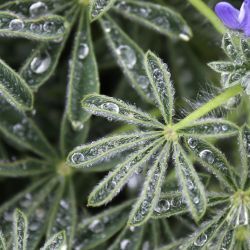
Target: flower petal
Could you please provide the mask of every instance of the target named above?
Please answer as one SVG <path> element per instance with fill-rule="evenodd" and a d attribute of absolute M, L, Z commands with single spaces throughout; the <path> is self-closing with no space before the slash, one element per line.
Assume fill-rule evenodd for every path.
<path fill-rule="evenodd" d="M 232 6 L 232 5 L 226 2 L 219 2 L 215 7 L 215 11 L 217 15 L 221 20 L 224 24 L 226 26 L 231 29 L 240 29 L 240 23 L 238 20 L 240 13 L 240 11 Z"/>
<path fill-rule="evenodd" d="M 245 0 L 241 7 L 239 16 L 238 20 L 240 24 L 240 30 L 241 28 L 244 32 L 246 36 L 250 36 L 250 0 Z"/>

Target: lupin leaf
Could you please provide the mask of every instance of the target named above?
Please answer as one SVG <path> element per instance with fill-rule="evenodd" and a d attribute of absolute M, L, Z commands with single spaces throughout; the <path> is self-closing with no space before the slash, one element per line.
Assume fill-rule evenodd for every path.
<path fill-rule="evenodd" d="M 64 231 L 62 231 L 52 236 L 45 244 L 41 249 L 42 250 L 60 250 L 67 249 L 66 242 L 66 235 Z"/>
<path fill-rule="evenodd" d="M 66 31 L 64 36 L 60 39 L 53 41 L 41 44 L 34 50 L 21 68 L 19 73 L 26 81 L 30 88 L 35 91 L 47 81 L 51 76 L 57 67 L 60 56 L 65 46 L 68 37 L 70 33 L 70 28 L 73 25 L 78 13 L 78 11 L 73 7 L 65 14 L 70 25 Z"/>
<path fill-rule="evenodd" d="M 3 108 L 0 109 L 0 130 L 6 138 L 10 140 L 14 145 L 16 144 L 23 149 L 27 149 L 40 155 L 47 158 L 55 157 L 55 153 L 53 149 L 48 142 L 38 127 L 34 124 L 33 120 L 29 118 L 23 113 L 19 111 L 13 106 L 6 101 L 0 96 L 0 103 Z"/>
<path fill-rule="evenodd" d="M 233 248 L 235 237 L 235 230 L 230 226 L 232 225 L 229 225 L 220 233 L 219 238 L 215 246 L 215 249 L 227 249 L 232 250 L 235 248 Z"/>
<path fill-rule="evenodd" d="M 239 136 L 239 149 L 241 157 L 241 161 L 240 180 L 240 184 L 241 188 L 244 188 L 245 185 L 247 180 L 250 168 L 250 162 L 249 158 L 250 148 L 250 128 L 246 125 L 245 125 L 241 128 Z"/>
<path fill-rule="evenodd" d="M 185 41 L 189 41 L 192 36 L 192 32 L 190 28 L 180 14 L 164 6 L 163 6 L 148 2 L 128 0 L 127 1 L 117 0 L 115 4 L 113 9 L 126 17 L 147 27 L 151 28 L 156 31 L 162 34 L 169 36 L 173 38 L 181 39 Z"/>
<path fill-rule="evenodd" d="M 228 188 L 232 190 L 235 190 L 235 185 L 234 180 L 232 177 L 232 172 L 231 170 L 232 168 L 225 157 L 220 150 L 219 150 L 211 144 L 203 140 L 196 138 L 189 137 L 191 138 L 187 139 L 186 140 L 186 146 L 187 144 L 189 150 L 194 154 L 195 158 L 201 165 L 205 167 L 211 172 L 215 175 L 216 178 Z"/>
<path fill-rule="evenodd" d="M 202 218 L 206 210 L 207 203 L 206 199 L 206 195 L 203 184 L 201 182 L 192 164 L 183 150 L 178 144 L 174 144 L 174 154 L 176 170 L 177 177 L 181 185 L 183 194 L 183 198 L 187 204 L 192 215 L 195 220 L 198 221 Z"/>
<path fill-rule="evenodd" d="M 0 97 L 3 95 L 6 99 L 12 103 L 20 110 L 28 110 L 32 109 L 33 105 L 33 95 L 30 89 L 24 80 L 12 69 L 4 62 L 0 59 Z"/>
<path fill-rule="evenodd" d="M 138 226 L 143 224 L 149 219 L 158 203 L 160 196 L 161 191 L 162 183 L 165 177 L 167 166 L 168 157 L 169 155 L 170 145 L 166 144 L 160 152 L 156 157 L 154 165 L 149 170 L 145 181 L 142 190 L 142 192 L 138 200 L 135 204 L 130 214 L 128 224 L 134 226 Z"/>
<path fill-rule="evenodd" d="M 245 60 L 249 62 L 250 58 L 250 44 L 249 40 L 244 37 L 241 37 L 240 42 L 241 47 L 241 51 L 244 56 Z"/>
<path fill-rule="evenodd" d="M 26 250 L 27 245 L 28 233 L 28 223 L 27 218 L 20 210 L 16 209 L 14 215 L 14 219 L 13 223 L 14 227 L 13 229 L 14 237 L 14 249 L 17 250 Z"/>
<path fill-rule="evenodd" d="M 3 250 L 7 250 L 6 241 L 1 231 L 0 232 L 0 249 Z"/>
<path fill-rule="evenodd" d="M 49 172 L 52 168 L 46 162 L 32 158 L 29 158 L 25 159 L 12 162 L 10 162 L 0 161 L 0 176 L 13 177 L 22 177 L 38 175 L 43 174 Z"/>
<path fill-rule="evenodd" d="M 135 227 L 137 228 L 131 227 L 125 227 L 121 233 L 119 235 L 111 246 L 109 246 L 107 250 L 118 250 L 122 249 L 139 250 L 142 243 L 142 238 L 144 229 L 143 225 L 142 227 Z"/>
<path fill-rule="evenodd" d="M 155 132 L 138 132 L 140 133 L 135 133 L 120 135 L 111 136 L 105 137 L 92 143 L 76 147 L 74 150 L 69 153 L 67 160 L 68 164 L 74 167 L 89 167 L 95 164 L 108 159 L 116 154 L 117 154 L 143 144 L 148 143 L 155 140 L 159 137 L 159 133 Z"/>
<path fill-rule="evenodd" d="M 86 250 L 90 249 L 95 248 L 101 244 L 106 241 L 119 231 L 126 223 L 128 213 L 127 208 L 132 204 L 131 200 L 118 206 L 112 207 L 107 209 L 103 212 L 95 216 L 84 219 L 79 225 L 77 232 L 78 232 L 74 245 L 74 249 L 82 249 Z"/>
<path fill-rule="evenodd" d="M 115 2 L 117 0 L 105 0 L 101 1 L 97 0 L 90 0 L 89 13 L 89 17 L 91 21 L 93 21 L 99 18 L 110 9 Z"/>
<path fill-rule="evenodd" d="M 82 110 L 81 103 L 82 97 L 92 93 L 99 93 L 99 82 L 98 71 L 92 43 L 89 20 L 87 15 L 87 11 L 84 7 L 80 14 L 80 18 L 77 32 L 73 48 L 71 62 L 70 67 L 68 88 L 67 101 L 67 113 L 68 117 L 72 124 L 72 126 L 77 128 L 82 125 L 91 115 L 87 112 Z"/>
<path fill-rule="evenodd" d="M 100 23 L 104 32 L 107 42 L 113 54 L 126 77 L 129 79 L 129 82 L 132 86 L 142 98 L 152 103 L 152 96 L 149 79 L 145 73 L 145 69 L 143 61 L 144 57 L 144 53 L 139 46 L 126 35 L 115 22 L 114 20 L 107 15 L 106 15 L 100 19 Z"/>
<path fill-rule="evenodd" d="M 232 62 L 222 61 L 214 61 L 216 62 L 212 62 L 208 63 L 208 66 L 215 71 L 219 73 L 230 73 L 234 71 L 235 70 L 235 66 Z"/>
<path fill-rule="evenodd" d="M 116 98 L 96 94 L 92 94 L 85 97 L 82 102 L 82 105 L 84 109 L 93 114 L 99 116 L 109 119 L 117 121 L 122 121 L 131 124 L 133 124 L 144 127 L 159 128 L 163 128 L 163 124 L 162 124 L 148 114 L 143 112 L 139 110 L 134 106 L 127 104 L 121 100 L 115 99 Z"/>
<path fill-rule="evenodd" d="M 121 189 L 127 182 L 132 175 L 147 161 L 162 147 L 163 139 L 159 139 L 150 143 L 142 149 L 133 154 L 127 158 L 124 162 L 119 165 L 102 180 L 94 189 L 91 193 L 88 199 L 88 206 L 99 206 L 107 203 L 113 199 L 117 195 Z"/>
<path fill-rule="evenodd" d="M 170 79 L 171 75 L 169 71 L 168 70 L 167 65 L 164 65 L 160 58 L 158 58 L 155 54 L 150 51 L 148 51 L 145 57 L 145 64 L 146 70 L 150 80 L 151 85 L 157 105 L 159 108 L 164 119 L 167 125 L 172 123 L 172 119 L 174 107 L 174 90 Z"/>
<path fill-rule="evenodd" d="M 237 46 L 236 45 L 236 35 L 235 37 L 233 33 L 226 33 L 223 37 L 222 44 L 222 48 L 230 59 L 233 61 L 237 60 L 238 57 L 239 59 L 239 50 Z M 237 38 L 238 40 L 238 37 Z"/>
<path fill-rule="evenodd" d="M 185 127 L 178 130 L 178 133 L 187 136 L 203 137 L 207 138 L 211 137 L 216 138 L 224 138 L 229 137 L 235 135 L 239 132 L 239 130 L 238 126 L 233 123 L 226 120 L 220 119 L 202 119 L 204 120 L 199 120 Z"/>
<path fill-rule="evenodd" d="M 1 23 L 0 32 L 0 36 L 16 37 L 20 37 L 30 39 L 44 41 L 60 39 L 64 35 L 65 31 L 68 27 L 67 21 L 62 17 L 55 15 L 48 15 L 34 19 L 26 19 L 19 16 L 15 14 L 8 12 L 4 12 L 0 12 Z"/>

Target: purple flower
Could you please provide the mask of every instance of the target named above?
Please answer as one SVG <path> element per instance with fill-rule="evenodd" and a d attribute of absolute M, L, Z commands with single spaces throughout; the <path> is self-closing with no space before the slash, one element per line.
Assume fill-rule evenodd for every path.
<path fill-rule="evenodd" d="M 221 2 L 216 5 L 215 10 L 215 11 L 217 15 L 221 20 L 224 24 L 227 27 L 234 30 L 240 30 L 244 32 L 247 37 L 250 37 L 250 0 L 244 0 L 244 1 L 240 9 L 241 10 L 239 10 L 235 8 L 230 4 L 226 2 Z"/>

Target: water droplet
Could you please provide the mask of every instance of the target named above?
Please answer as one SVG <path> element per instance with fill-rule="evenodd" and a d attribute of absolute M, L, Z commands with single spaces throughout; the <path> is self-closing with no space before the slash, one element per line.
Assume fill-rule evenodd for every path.
<path fill-rule="evenodd" d="M 89 53 L 89 49 L 88 45 L 84 43 L 85 44 L 80 44 L 79 49 L 78 58 L 82 60 L 86 58 L 87 57 Z"/>
<path fill-rule="evenodd" d="M 136 55 L 133 49 L 126 45 L 123 45 L 119 46 L 116 50 L 117 53 L 122 59 L 129 69 L 132 69 L 135 65 L 137 61 Z"/>
<path fill-rule="evenodd" d="M 73 130 L 77 131 L 81 131 L 84 127 L 84 124 L 82 122 L 78 121 L 72 121 L 71 124 L 72 122 L 72 126 Z"/>
<path fill-rule="evenodd" d="M 117 113 L 119 113 L 119 108 L 117 104 L 108 102 L 107 103 L 103 103 L 101 106 L 102 110 L 103 109 Z"/>
<path fill-rule="evenodd" d="M 31 70 L 35 73 L 37 74 L 41 74 L 47 71 L 51 64 L 51 58 L 49 54 L 47 53 L 44 54 L 34 58 L 31 63 L 30 66 Z"/>
<path fill-rule="evenodd" d="M 203 234 L 199 236 L 194 243 L 195 246 L 200 246 L 200 247 L 204 245 L 206 243 L 207 239 L 207 235 L 205 234 Z"/>
<path fill-rule="evenodd" d="M 127 239 L 125 239 L 121 241 L 120 245 L 120 249 L 123 250 L 128 250 L 129 248 L 130 243 L 131 245 L 131 241 Z"/>
<path fill-rule="evenodd" d="M 56 31 L 56 27 L 54 22 L 48 21 L 44 23 L 43 28 L 45 32 L 50 33 L 54 33 Z"/>
<path fill-rule="evenodd" d="M 30 6 L 29 11 L 31 17 L 35 17 L 39 16 L 44 15 L 47 13 L 48 8 L 46 4 L 40 1 L 35 3 L 34 3 Z"/>
<path fill-rule="evenodd" d="M 195 197 L 193 200 L 194 203 L 197 204 L 200 202 L 199 197 Z"/>
<path fill-rule="evenodd" d="M 170 208 L 170 203 L 169 201 L 165 199 L 161 199 L 158 203 L 156 207 L 155 206 L 154 211 L 156 211 L 158 213 L 162 213 L 168 211 Z"/>
<path fill-rule="evenodd" d="M 197 147 L 198 143 L 199 142 L 195 139 L 191 138 L 188 139 L 188 145 L 191 146 L 189 147 L 193 149 Z"/>
<path fill-rule="evenodd" d="M 71 160 L 73 162 L 71 163 L 78 164 L 84 161 L 84 157 L 85 158 L 83 154 L 81 153 L 75 153 L 71 156 Z"/>
<path fill-rule="evenodd" d="M 101 233 L 104 229 L 104 224 L 99 220 L 97 219 L 95 220 L 90 224 L 88 228 L 90 228 L 88 229 L 95 233 Z"/>
<path fill-rule="evenodd" d="M 23 29 L 24 27 L 24 22 L 20 19 L 13 19 L 9 24 L 9 28 L 14 31 L 18 31 Z"/>
<path fill-rule="evenodd" d="M 228 132 L 228 125 L 222 125 L 221 129 L 222 127 L 222 131 L 226 132 L 227 130 Z"/>
<path fill-rule="evenodd" d="M 199 157 L 205 161 L 210 164 L 213 164 L 215 159 L 213 153 L 209 150 L 204 150 L 200 152 Z"/>
<path fill-rule="evenodd" d="M 30 26 L 30 30 L 34 32 L 37 32 L 38 33 L 42 31 L 42 25 L 40 24 L 32 23 Z"/>
<path fill-rule="evenodd" d="M 194 184 L 191 180 L 187 180 L 187 186 L 189 190 L 193 190 L 194 188 Z"/>
<path fill-rule="evenodd" d="M 180 33 L 179 36 L 179 38 L 183 40 L 184 41 L 189 41 L 190 40 L 190 36 L 188 34 L 184 33 Z"/>
<path fill-rule="evenodd" d="M 111 25 L 109 21 L 105 20 L 103 20 L 103 25 L 105 32 L 109 33 L 111 30 Z"/>
<path fill-rule="evenodd" d="M 141 75 L 137 77 L 137 81 L 138 83 L 142 88 L 143 89 L 147 89 L 150 83 L 149 79 L 147 79 L 149 78 L 143 75 Z"/>

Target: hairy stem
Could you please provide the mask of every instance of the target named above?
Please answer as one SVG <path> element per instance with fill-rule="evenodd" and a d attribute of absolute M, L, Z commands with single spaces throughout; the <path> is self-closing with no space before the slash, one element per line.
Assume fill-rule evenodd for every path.
<path fill-rule="evenodd" d="M 231 98 L 241 93 L 242 93 L 243 89 L 240 84 L 237 84 L 227 89 L 223 92 L 193 112 L 179 122 L 172 127 L 176 130 L 177 130 L 189 125 L 192 122 L 198 119 L 215 109 L 219 107 L 225 103 Z"/>
<path fill-rule="evenodd" d="M 186 0 L 193 6 L 198 10 L 201 14 L 207 18 L 214 27 L 219 33 L 223 34 L 226 32 L 226 28 L 224 26 L 221 22 L 216 15 L 213 10 L 212 10 L 201 0 Z"/>

